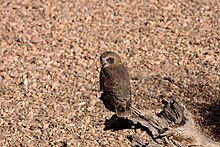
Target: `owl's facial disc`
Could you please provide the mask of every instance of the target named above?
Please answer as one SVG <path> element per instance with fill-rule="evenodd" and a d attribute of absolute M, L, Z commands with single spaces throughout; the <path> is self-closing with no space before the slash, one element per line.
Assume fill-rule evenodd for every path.
<path fill-rule="evenodd" d="M 105 60 L 110 64 L 114 64 L 115 60 L 114 58 L 110 57 Z"/>
<path fill-rule="evenodd" d="M 103 67 L 104 68 L 112 64 L 114 64 L 114 60 L 115 62 L 114 58 L 110 57 L 106 58 L 101 58 L 101 63 Z"/>

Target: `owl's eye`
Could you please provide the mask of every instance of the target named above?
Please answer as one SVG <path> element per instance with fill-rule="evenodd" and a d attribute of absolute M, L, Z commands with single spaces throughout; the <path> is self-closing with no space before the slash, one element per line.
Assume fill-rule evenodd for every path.
<path fill-rule="evenodd" d="M 114 58 L 109 58 L 105 60 L 110 64 L 113 64 L 114 62 Z"/>

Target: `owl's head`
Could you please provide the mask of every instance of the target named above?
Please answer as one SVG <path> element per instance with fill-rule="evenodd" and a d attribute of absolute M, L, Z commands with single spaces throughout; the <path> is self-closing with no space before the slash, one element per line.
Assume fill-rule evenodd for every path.
<path fill-rule="evenodd" d="M 111 65 L 116 64 L 122 63 L 120 56 L 114 52 L 108 51 L 103 53 L 102 53 L 100 57 L 100 61 L 102 65 L 103 69 L 104 68 Z"/>

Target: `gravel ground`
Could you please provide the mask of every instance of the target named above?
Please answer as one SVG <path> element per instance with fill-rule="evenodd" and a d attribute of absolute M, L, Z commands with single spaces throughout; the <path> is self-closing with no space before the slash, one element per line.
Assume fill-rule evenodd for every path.
<path fill-rule="evenodd" d="M 98 76 L 100 68 L 99 55 L 103 52 L 109 50 L 119 53 L 128 67 L 132 88 L 133 105 L 141 109 L 155 112 L 161 108 L 161 98 L 175 98 L 183 102 L 194 115 L 196 121 L 203 132 L 213 140 L 220 141 L 220 38 L 220 0 L 157 0 L 138 0 L 134 1 L 128 0 L 123 1 L 119 0 L 96 0 L 92 1 L 82 0 L 67 1 L 49 0 L 44 1 L 38 0 L 0 0 L 0 126 L 0 146 L 131 146 L 130 142 L 126 139 L 126 135 L 139 134 L 145 141 L 149 139 L 144 132 L 131 130 L 122 130 L 116 131 L 104 130 L 104 121 L 111 117 L 112 113 L 107 111 L 98 99 L 100 95 L 98 81 Z"/>

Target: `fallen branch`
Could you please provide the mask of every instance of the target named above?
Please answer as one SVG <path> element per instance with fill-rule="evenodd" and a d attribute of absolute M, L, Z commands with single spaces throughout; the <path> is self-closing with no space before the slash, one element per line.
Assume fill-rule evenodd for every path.
<path fill-rule="evenodd" d="M 174 100 L 168 101 L 164 99 L 162 102 L 163 105 L 162 110 L 159 114 L 153 114 L 148 112 L 144 112 L 132 107 L 132 116 L 122 119 L 129 122 L 130 127 L 133 125 L 137 125 L 141 126 L 141 129 L 146 130 L 147 134 L 151 137 L 151 142 L 145 142 L 140 139 L 136 136 L 128 136 L 128 139 L 132 142 L 133 146 L 166 146 L 175 147 L 190 146 L 219 147 L 220 143 L 212 141 L 206 137 L 200 132 L 195 123 L 190 112 L 185 109 L 180 103 Z M 119 119 L 113 118 L 114 121 Z"/>

